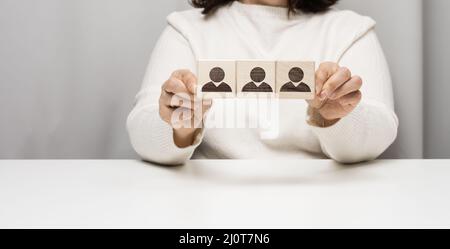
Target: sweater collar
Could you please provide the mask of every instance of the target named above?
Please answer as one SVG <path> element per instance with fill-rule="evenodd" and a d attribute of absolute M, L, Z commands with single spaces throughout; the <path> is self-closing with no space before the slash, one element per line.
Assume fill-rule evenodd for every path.
<path fill-rule="evenodd" d="M 282 19 L 285 20 L 290 19 L 294 19 L 300 16 L 301 14 L 300 12 L 292 13 L 288 16 L 288 8 L 286 7 L 279 7 L 262 5 L 250 4 L 246 4 L 242 3 L 239 1 L 234 1 L 231 5 L 230 7 L 231 9 L 246 15 L 253 16 L 263 16 Z"/>

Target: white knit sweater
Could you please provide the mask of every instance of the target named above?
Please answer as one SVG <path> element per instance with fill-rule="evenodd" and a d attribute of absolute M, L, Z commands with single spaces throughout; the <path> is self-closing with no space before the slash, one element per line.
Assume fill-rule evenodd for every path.
<path fill-rule="evenodd" d="M 234 3 L 220 9 L 211 18 L 205 19 L 198 9 L 172 13 L 167 19 L 169 24 L 161 36 L 153 52 L 142 88 L 136 98 L 136 105 L 128 117 L 127 126 L 132 145 L 136 151 L 143 159 L 163 164 L 180 164 L 191 158 L 230 159 L 319 158 L 328 157 L 340 162 L 350 163 L 374 159 L 384 152 L 397 136 L 398 121 L 394 109 L 391 79 L 385 58 L 374 30 L 375 22 L 370 18 L 362 16 L 350 11 L 331 10 L 323 14 L 299 14 L 288 16 L 285 8 L 243 4 L 239 2 Z M 350 114 L 331 127 L 325 128 L 312 127 L 306 123 L 307 103 L 303 100 L 282 100 L 279 105 L 279 118 L 280 132 L 276 138 L 264 139 L 261 135 L 262 129 L 238 128 L 206 128 L 198 136 L 193 146 L 185 148 L 179 148 L 174 144 L 172 128 L 159 117 L 158 104 L 161 86 L 175 69 L 189 69 L 195 73 L 197 59 L 227 59 L 310 60 L 318 62 L 332 61 L 349 68 L 353 73 L 363 78 L 363 99 L 359 106 Z M 216 113 L 226 111 L 220 101 L 214 103 L 212 108 Z M 222 100 L 231 101 L 239 108 L 242 100 Z"/>

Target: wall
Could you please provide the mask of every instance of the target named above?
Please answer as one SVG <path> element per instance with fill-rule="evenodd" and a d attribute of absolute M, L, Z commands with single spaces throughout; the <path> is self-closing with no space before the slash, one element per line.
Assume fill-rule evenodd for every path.
<path fill-rule="evenodd" d="M 450 158 L 450 113 L 448 109 L 450 106 L 450 80 L 448 76 L 450 69 L 450 35 L 449 31 L 450 17 L 448 11 L 450 8 L 450 1 L 446 0 L 426 0 L 426 4 L 424 9 L 425 19 L 424 25 L 425 43 L 425 78 L 424 82 L 425 104 L 425 154 L 426 158 Z"/>
<path fill-rule="evenodd" d="M 187 1 L 179 0 L 156 1 L 138 0 L 75 0 L 0 0 L 0 159 L 11 158 L 133 158 L 135 154 L 130 147 L 125 127 L 125 119 L 132 106 L 134 96 L 139 88 L 154 43 L 165 25 L 165 16 L 173 10 L 188 8 Z M 448 30 L 450 1 L 442 0 L 377 0 L 342 0 L 340 6 L 371 16 L 378 22 L 377 30 L 390 64 L 393 77 L 397 112 L 401 122 L 399 138 L 383 157 L 404 158 L 421 158 L 424 152 L 426 157 L 450 157 L 450 117 L 444 109 L 450 104 L 447 96 L 450 86 L 446 78 L 449 62 L 449 33 L 441 31 Z"/>
<path fill-rule="evenodd" d="M 395 143 L 384 156 L 388 158 L 423 158 L 423 97 L 422 86 L 423 80 L 422 49 L 423 45 L 422 18 L 422 0 L 394 0 L 396 1 L 382 0 L 373 1 L 369 0 L 364 1 L 358 0 L 342 0 L 340 7 L 346 9 L 350 9 L 366 15 L 370 16 L 377 21 L 377 25 L 376 29 L 388 60 L 392 74 L 396 104 L 396 111 L 400 121 L 399 134 Z"/>
<path fill-rule="evenodd" d="M 159 1 L 155 8 L 155 1 L 139 0 L 38 0 L 0 0 L 0 158 L 125 158 L 134 157 L 134 153 L 130 147 L 125 127 L 126 117 L 132 106 L 134 96 L 139 88 L 154 43 L 165 25 L 165 16 L 179 6 L 179 1 Z"/>

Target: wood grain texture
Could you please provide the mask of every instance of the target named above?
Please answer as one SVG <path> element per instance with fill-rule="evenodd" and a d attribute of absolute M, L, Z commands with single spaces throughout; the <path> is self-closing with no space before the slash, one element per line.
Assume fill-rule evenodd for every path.
<path fill-rule="evenodd" d="M 313 99 L 315 95 L 315 62 L 291 61 L 278 61 L 276 64 L 276 91 L 279 98 L 296 99 Z"/>
<path fill-rule="evenodd" d="M 236 61 L 237 74 L 236 72 L 237 77 L 236 81 L 237 89 L 237 97 L 249 98 L 256 97 L 258 98 L 263 97 L 275 97 L 275 82 L 276 78 L 275 75 L 276 71 L 275 68 L 276 63 L 272 61 L 244 60 L 246 61 Z"/>
<path fill-rule="evenodd" d="M 236 95 L 236 65 L 235 61 L 227 60 L 222 61 L 204 60 L 198 60 L 198 70 L 197 74 L 198 80 L 197 95 L 202 98 L 206 99 L 219 98 L 234 98 Z"/>

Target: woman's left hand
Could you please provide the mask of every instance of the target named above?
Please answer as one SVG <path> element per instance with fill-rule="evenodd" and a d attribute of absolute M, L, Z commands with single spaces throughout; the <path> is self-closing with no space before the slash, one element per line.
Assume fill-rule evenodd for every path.
<path fill-rule="evenodd" d="M 354 110 L 360 102 L 362 97 L 362 94 L 360 90 L 362 86 L 362 79 L 358 76 L 352 76 L 351 72 L 348 68 L 342 67 L 335 63 L 331 62 L 326 62 L 321 64 L 316 72 L 316 94 L 314 99 L 309 101 L 309 108 L 310 122 L 314 125 L 325 127 L 330 126 L 338 122 L 342 118 L 346 116 Z"/>

